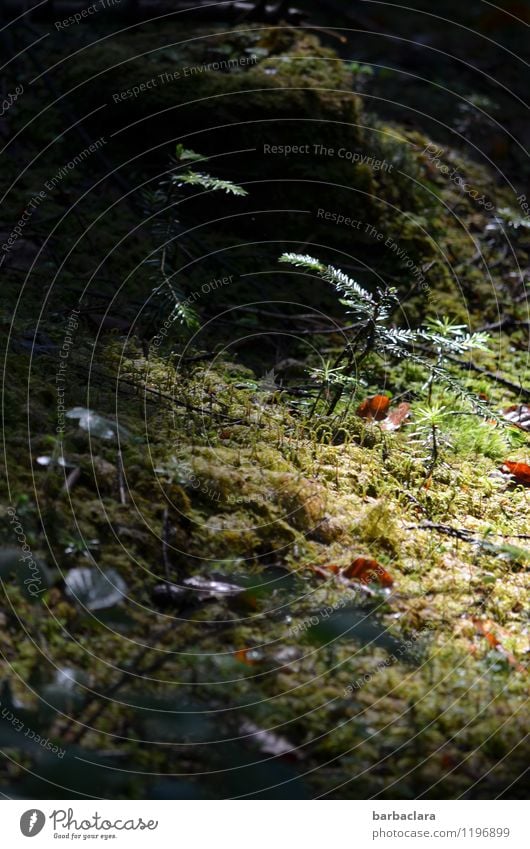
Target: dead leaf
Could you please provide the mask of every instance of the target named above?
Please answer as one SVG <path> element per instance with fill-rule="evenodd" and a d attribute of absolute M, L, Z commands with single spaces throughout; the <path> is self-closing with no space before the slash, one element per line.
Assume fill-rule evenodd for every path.
<path fill-rule="evenodd" d="M 516 483 L 528 486 L 530 486 L 530 466 L 526 463 L 522 462 L 504 461 L 501 470 L 507 469 L 514 478 Z"/>
<path fill-rule="evenodd" d="M 354 559 L 350 565 L 343 569 L 341 574 L 345 577 L 357 580 L 363 583 L 376 582 L 380 583 L 382 587 L 391 587 L 394 582 L 393 578 L 379 562 L 375 559 L 361 556 Z"/>
<path fill-rule="evenodd" d="M 390 404 L 390 398 L 385 395 L 375 395 L 364 400 L 357 409 L 357 415 L 371 421 L 381 421 L 386 417 Z"/>
<path fill-rule="evenodd" d="M 410 404 L 406 402 L 403 402 L 394 409 L 390 411 L 386 418 L 381 423 L 382 430 L 391 432 L 397 430 L 410 415 Z"/>
<path fill-rule="evenodd" d="M 509 637 L 508 633 L 494 622 L 492 620 L 475 618 L 472 621 L 478 633 L 485 637 L 491 649 L 494 649 L 504 656 L 509 664 L 521 672 L 527 671 L 525 667 L 517 661 L 513 654 L 508 651 L 502 644 L 500 636 Z"/>

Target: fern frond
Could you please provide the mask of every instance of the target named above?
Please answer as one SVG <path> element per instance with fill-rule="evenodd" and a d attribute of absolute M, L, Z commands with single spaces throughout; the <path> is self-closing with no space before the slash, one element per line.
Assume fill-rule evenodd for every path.
<path fill-rule="evenodd" d="M 384 340 L 380 338 L 376 343 L 376 351 L 380 354 L 406 360 L 424 368 L 426 372 L 447 386 L 457 398 L 470 406 L 474 413 L 487 420 L 491 420 L 502 426 L 506 426 L 506 422 L 493 411 L 487 403 L 465 387 L 461 380 L 451 374 L 446 368 L 431 361 L 427 358 L 413 353 L 405 348 L 394 344 L 392 335 Z"/>
<path fill-rule="evenodd" d="M 337 291 L 343 295 L 342 303 L 356 312 L 367 313 L 371 312 L 376 304 L 372 295 L 346 274 L 330 265 L 325 265 L 310 255 L 304 255 L 293 253 L 284 253 L 280 258 L 279 262 L 291 264 L 296 267 L 300 267 L 317 274 L 325 281 L 334 285 Z"/>
<path fill-rule="evenodd" d="M 369 341 L 363 352 L 363 357 L 372 352 L 383 357 L 411 362 L 422 367 L 431 378 L 444 383 L 458 399 L 469 405 L 477 415 L 502 425 L 507 424 L 490 409 L 489 405 L 471 391 L 443 365 L 443 356 L 450 354 L 461 354 L 468 351 L 486 348 L 489 337 L 484 333 L 470 333 L 466 326 L 454 324 L 447 318 L 434 318 L 418 329 L 407 329 L 388 327 L 388 319 L 399 302 L 396 288 L 378 289 L 375 294 L 371 294 L 346 274 L 330 265 L 325 265 L 313 256 L 293 253 L 284 253 L 279 260 L 315 274 L 333 285 L 341 297 L 340 302 L 359 317 L 355 340 L 361 339 L 364 333 Z M 333 370 L 332 382 L 340 388 L 349 383 L 355 384 L 357 380 L 348 364 L 342 369 Z M 330 406 L 330 413 L 335 408 L 340 392 Z M 416 354 L 415 347 L 427 353 L 423 355 Z M 331 382 L 329 374 L 325 383 Z"/>
<path fill-rule="evenodd" d="M 190 171 L 183 174 L 172 176 L 172 182 L 178 185 L 185 183 L 191 185 L 198 185 L 205 189 L 212 191 L 223 191 L 226 193 L 241 196 L 246 196 L 247 192 L 244 188 L 230 181 L 223 180 L 198 172 Z"/>
<path fill-rule="evenodd" d="M 317 260 L 309 255 L 305 255 L 293 253 L 283 253 L 278 262 L 290 264 L 296 267 L 302 267 L 309 271 L 312 271 L 320 275 L 325 271 L 325 266 Z"/>

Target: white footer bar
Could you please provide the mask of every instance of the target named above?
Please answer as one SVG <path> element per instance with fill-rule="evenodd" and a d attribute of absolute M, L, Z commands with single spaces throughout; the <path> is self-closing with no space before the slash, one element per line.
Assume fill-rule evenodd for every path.
<path fill-rule="evenodd" d="M 114 801 L 32 801 L 9 800 L 0 805 L 1 845 L 7 848 L 87 845 L 163 849 L 180 846 L 190 849 L 285 849 L 289 847 L 304 849 L 356 849 L 394 847 L 406 849 L 436 849 L 440 847 L 505 847 L 509 849 L 529 849 L 530 841 L 526 802 L 520 801 L 426 801 L 413 802 L 331 801 L 160 801 L 156 800 Z"/>

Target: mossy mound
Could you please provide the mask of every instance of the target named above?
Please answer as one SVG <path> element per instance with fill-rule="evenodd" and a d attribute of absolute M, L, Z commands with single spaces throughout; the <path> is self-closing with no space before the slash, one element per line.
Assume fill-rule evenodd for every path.
<path fill-rule="evenodd" d="M 504 545 L 502 535 L 523 534 L 525 493 L 491 477 L 496 461 L 471 449 L 448 451 L 428 487 L 412 424 L 381 442 L 371 426 L 352 416 L 343 422 L 350 439 L 337 446 L 314 439 L 315 421 L 302 421 L 266 389 L 245 388 L 239 381 L 248 370 L 218 361 L 214 368 L 195 367 L 185 376 L 165 359 L 144 360 L 135 343 L 108 345 L 99 365 L 111 373 L 118 362 L 123 377 L 134 371 L 140 386 L 178 387 L 177 405 L 155 398 L 145 421 L 141 390 L 131 398 L 125 383 L 118 401 L 118 417 L 137 438 L 121 445 L 126 502 L 122 504 L 115 440 L 91 439 L 72 422 L 63 438 L 64 457 L 82 472 L 66 493 L 60 469 L 35 469 L 35 455 L 52 447 L 45 419 L 34 433 L 31 456 L 21 444 L 12 443 L 10 478 L 19 486 L 32 473 L 32 497 L 10 494 L 35 553 L 59 567 L 40 603 L 29 602 L 13 582 L 6 587 L 11 606 L 2 630 L 2 653 L 23 680 L 33 678 L 41 656 L 37 641 L 15 651 L 19 622 L 46 641 L 50 670 L 41 670 L 37 689 L 48 686 L 55 666 L 77 670 L 76 701 L 68 707 L 73 720 L 57 718 L 53 733 L 72 748 L 82 717 L 89 721 L 96 706 L 85 686 L 113 688 L 120 669 L 131 669 L 130 640 L 153 645 L 156 681 L 136 687 L 144 663 L 133 650 L 134 667 L 122 685 L 124 705 L 118 698 L 94 718 L 94 730 L 82 734 L 85 750 L 114 747 L 120 735 L 151 733 L 166 741 L 221 739 L 243 723 L 273 730 L 298 750 L 296 766 L 287 773 L 286 795 L 326 793 L 340 799 L 378 794 L 390 798 L 488 796 L 509 785 L 525 760 L 516 743 L 524 736 L 526 684 L 522 597 L 528 586 L 529 552 Z M 127 582 L 127 599 L 108 621 L 99 613 L 86 617 L 65 590 L 63 576 L 94 561 Z M 144 747 L 140 764 L 147 772 L 179 769 L 192 773 L 230 766 L 251 751 L 219 743 L 204 750 L 180 745 L 178 755 Z M 357 557 L 374 558 L 394 581 L 391 591 L 377 580 L 340 577 Z M 237 795 L 240 782 L 217 786 L 215 777 L 187 780 L 187 793 Z M 372 628 L 341 639 L 327 631 L 342 616 L 360 616 Z M 271 777 L 239 763 L 250 790 L 258 795 L 285 767 L 278 761 Z M 198 713 L 186 732 L 179 719 L 161 720 L 149 710 L 155 706 Z M 482 543 L 475 545 L 446 536 L 435 529 L 463 525 Z M 180 586 L 195 580 L 195 596 L 168 595 L 164 582 Z M 214 705 L 222 714 L 214 729 L 201 713 Z M 108 412 L 113 389 L 100 387 L 101 412 Z M 13 685 L 26 710 L 37 709 L 22 686 Z M 38 510 L 48 533 L 50 551 L 44 549 Z M 69 403 L 80 403 L 83 395 L 70 384 Z M 182 697 L 167 696 L 174 680 L 178 680 Z M 138 779 L 137 792 L 150 792 L 148 779 Z M 140 763 L 136 745 L 128 743 L 128 756 Z M 230 682 L 230 702 L 224 702 L 222 683 Z M 6 514 L 1 525 L 6 541 L 11 530 Z M 125 781 L 117 792 L 126 795 L 132 791 Z M 308 772 L 301 786 L 298 771 Z M 393 766 L 380 766 L 391 755 Z M 505 723 L 515 713 L 517 725 Z"/>

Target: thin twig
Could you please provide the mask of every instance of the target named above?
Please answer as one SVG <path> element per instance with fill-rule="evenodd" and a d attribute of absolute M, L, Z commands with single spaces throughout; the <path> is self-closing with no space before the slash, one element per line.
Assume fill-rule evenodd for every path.
<path fill-rule="evenodd" d="M 168 586 L 171 582 L 171 565 L 169 557 L 169 515 L 168 508 L 165 506 L 163 513 L 162 538 L 162 556 L 166 579 Z"/>
<path fill-rule="evenodd" d="M 468 543 L 488 547 L 488 542 L 486 538 L 479 538 L 473 535 L 472 532 L 464 528 L 455 528 L 445 525 L 428 521 L 424 521 L 419 525 L 408 526 L 407 529 L 432 530 L 439 532 Z M 522 539 L 526 540 L 530 539 L 530 534 L 504 534 L 499 532 L 487 531 L 485 535 L 490 536 L 500 537 L 504 539 Z M 498 550 L 497 545 L 494 550 Z"/>
<path fill-rule="evenodd" d="M 139 671 L 137 668 L 149 651 L 153 650 L 151 646 L 146 645 L 139 650 L 131 662 L 115 682 L 106 692 L 106 698 L 99 703 L 100 695 L 94 695 L 85 707 L 90 708 L 92 704 L 97 703 L 96 709 L 92 711 L 80 728 L 68 739 L 68 728 L 65 732 L 64 736 L 70 744 L 78 744 L 88 731 L 93 730 L 93 725 L 110 704 L 112 698 L 123 685 L 128 681 L 131 674 L 138 676 L 144 676 L 152 670 L 153 663 L 143 670 Z M 173 621 L 155 636 L 158 641 L 175 629 L 175 623 Z M 169 655 L 165 653 L 161 657 L 157 657 L 157 661 L 160 665 L 168 659 Z M 76 721 L 72 719 L 71 722 Z"/>
<path fill-rule="evenodd" d="M 123 463 L 123 458 L 121 449 L 119 449 L 117 453 L 117 462 L 118 478 L 119 488 L 120 504 L 124 505 L 127 503 L 127 499 L 125 483 L 125 479 Z"/>
<path fill-rule="evenodd" d="M 81 475 L 81 471 L 80 467 L 76 467 L 69 473 L 61 490 L 62 493 L 69 493 L 74 487 L 79 480 Z"/>

